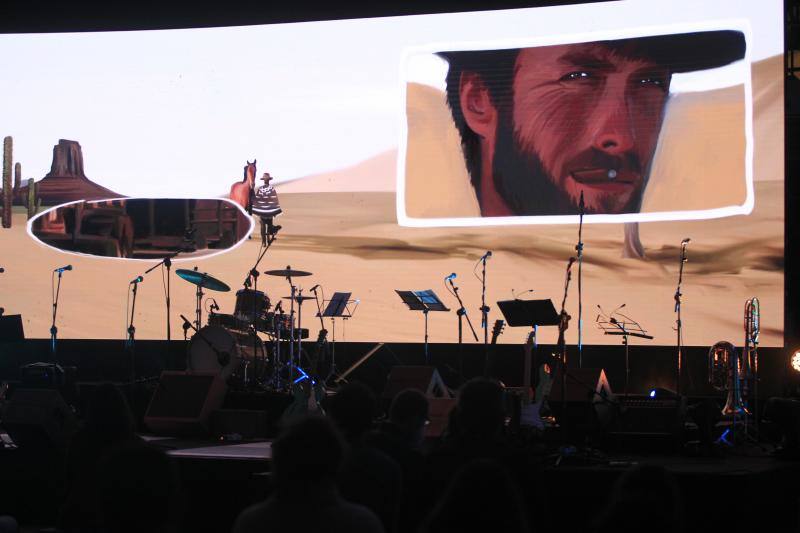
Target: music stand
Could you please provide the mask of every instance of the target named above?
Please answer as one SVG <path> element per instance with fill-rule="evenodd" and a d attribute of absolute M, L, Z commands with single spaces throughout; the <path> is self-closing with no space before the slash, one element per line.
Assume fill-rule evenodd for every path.
<path fill-rule="evenodd" d="M 539 346 L 537 338 L 539 326 L 547 326 L 558 325 L 560 322 L 560 318 L 551 299 L 529 300 L 514 299 L 512 300 L 498 301 L 497 303 L 507 323 L 511 327 L 531 327 L 533 330 L 533 349 L 536 354 Z M 525 375 L 530 376 L 531 367 L 524 368 Z M 538 356 L 534 358 L 538 361 Z"/>
<path fill-rule="evenodd" d="M 432 290 L 414 291 L 406 291 L 394 290 L 411 311 L 422 311 L 424 315 L 424 322 L 425 326 L 424 333 L 424 352 L 426 364 L 429 364 L 428 347 L 428 311 L 440 311 L 445 312 L 450 311 Z"/>
<path fill-rule="evenodd" d="M 325 379 L 326 384 L 333 376 L 339 377 L 337 372 L 335 360 L 335 318 L 340 317 L 344 319 L 352 317 L 357 307 L 358 300 L 350 300 L 351 292 L 335 292 L 322 313 L 316 315 L 322 317 L 330 317 L 332 325 L 331 363 L 328 375 Z M 355 302 L 356 305 L 351 309 L 347 305 Z"/>
<path fill-rule="evenodd" d="M 0 342 L 15 342 L 25 340 L 23 325 L 21 315 L 18 314 L 14 315 L 8 315 L 0 316 Z"/>
<path fill-rule="evenodd" d="M 625 316 L 620 313 L 620 315 L 629 320 L 618 320 L 612 316 L 608 317 L 599 314 L 596 321 L 598 327 L 603 331 L 605 335 L 614 335 L 622 337 L 622 342 L 625 348 L 625 375 L 624 394 L 626 398 L 628 394 L 629 376 L 630 369 L 629 362 L 629 337 L 643 338 L 651 341 L 654 337 L 647 334 L 638 322 Z"/>

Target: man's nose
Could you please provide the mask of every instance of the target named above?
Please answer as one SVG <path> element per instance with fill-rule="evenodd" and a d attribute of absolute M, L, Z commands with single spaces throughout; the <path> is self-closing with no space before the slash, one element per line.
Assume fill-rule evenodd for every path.
<path fill-rule="evenodd" d="M 603 101 L 599 102 L 596 117 L 598 128 L 593 140 L 594 148 L 613 155 L 620 155 L 629 151 L 634 147 L 634 135 L 630 113 L 624 94 L 615 95 L 610 94 Z"/>

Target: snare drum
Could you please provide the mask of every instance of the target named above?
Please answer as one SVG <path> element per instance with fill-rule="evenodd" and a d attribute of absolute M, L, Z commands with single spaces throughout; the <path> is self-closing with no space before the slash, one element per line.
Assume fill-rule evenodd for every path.
<path fill-rule="evenodd" d="M 236 338 L 224 328 L 218 325 L 209 325 L 200 329 L 190 340 L 187 366 L 189 370 L 203 372 L 217 372 L 224 380 L 229 377 L 238 369 L 241 359 Z"/>
<path fill-rule="evenodd" d="M 270 300 L 264 292 L 247 289 L 242 289 L 236 292 L 236 302 L 234 315 L 241 320 L 248 322 L 253 322 L 253 318 L 263 317 L 270 306 Z"/>

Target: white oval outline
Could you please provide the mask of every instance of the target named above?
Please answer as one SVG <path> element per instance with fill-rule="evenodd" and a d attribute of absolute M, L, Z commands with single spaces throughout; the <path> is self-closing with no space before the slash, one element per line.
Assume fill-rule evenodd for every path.
<path fill-rule="evenodd" d="M 255 228 L 255 223 L 252 217 L 237 203 L 228 198 L 211 197 L 195 198 L 126 197 L 91 200 L 77 200 L 54 206 L 39 213 L 28 221 L 26 225 L 27 235 L 40 245 L 66 254 L 103 260 L 152 262 L 157 258 L 126 258 L 96 255 L 61 249 L 44 242 L 33 234 L 32 227 L 33 222 L 52 211 L 82 202 L 103 202 L 125 200 L 215 200 L 226 202 L 236 207 L 250 222 L 250 227 L 245 236 L 234 245 L 229 248 L 198 257 L 180 257 L 180 255 L 171 258 L 172 262 L 195 261 L 202 260 L 229 252 L 241 246 L 253 232 Z"/>

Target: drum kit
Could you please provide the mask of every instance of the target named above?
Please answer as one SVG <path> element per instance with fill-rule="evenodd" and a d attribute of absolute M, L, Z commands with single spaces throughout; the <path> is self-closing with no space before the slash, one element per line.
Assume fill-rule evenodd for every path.
<path fill-rule="evenodd" d="M 232 314 L 219 313 L 219 307 L 213 299 L 206 325 L 202 324 L 202 304 L 205 291 L 228 292 L 232 289 L 225 283 L 209 274 L 187 269 L 177 269 L 176 274 L 182 279 L 196 286 L 196 299 L 195 320 L 191 321 L 182 315 L 185 338 L 190 328 L 194 331 L 188 346 L 187 367 L 191 371 L 216 372 L 233 386 L 279 390 L 289 390 L 292 384 L 309 376 L 309 369 L 314 369 L 317 365 L 302 348 L 301 341 L 309 336 L 308 329 L 302 328 L 302 303 L 308 300 L 316 300 L 316 296 L 303 296 L 303 290 L 295 285 L 293 278 L 311 276 L 311 272 L 296 270 L 287 265 L 286 269 L 264 271 L 266 275 L 285 278 L 290 286 L 290 295 L 282 298 L 275 306 L 265 292 L 250 288 L 250 283 L 246 281 L 245 288 L 237 291 L 235 306 Z M 251 272 L 247 280 L 257 277 L 257 272 Z M 288 310 L 284 310 L 284 300 L 288 300 Z"/>

